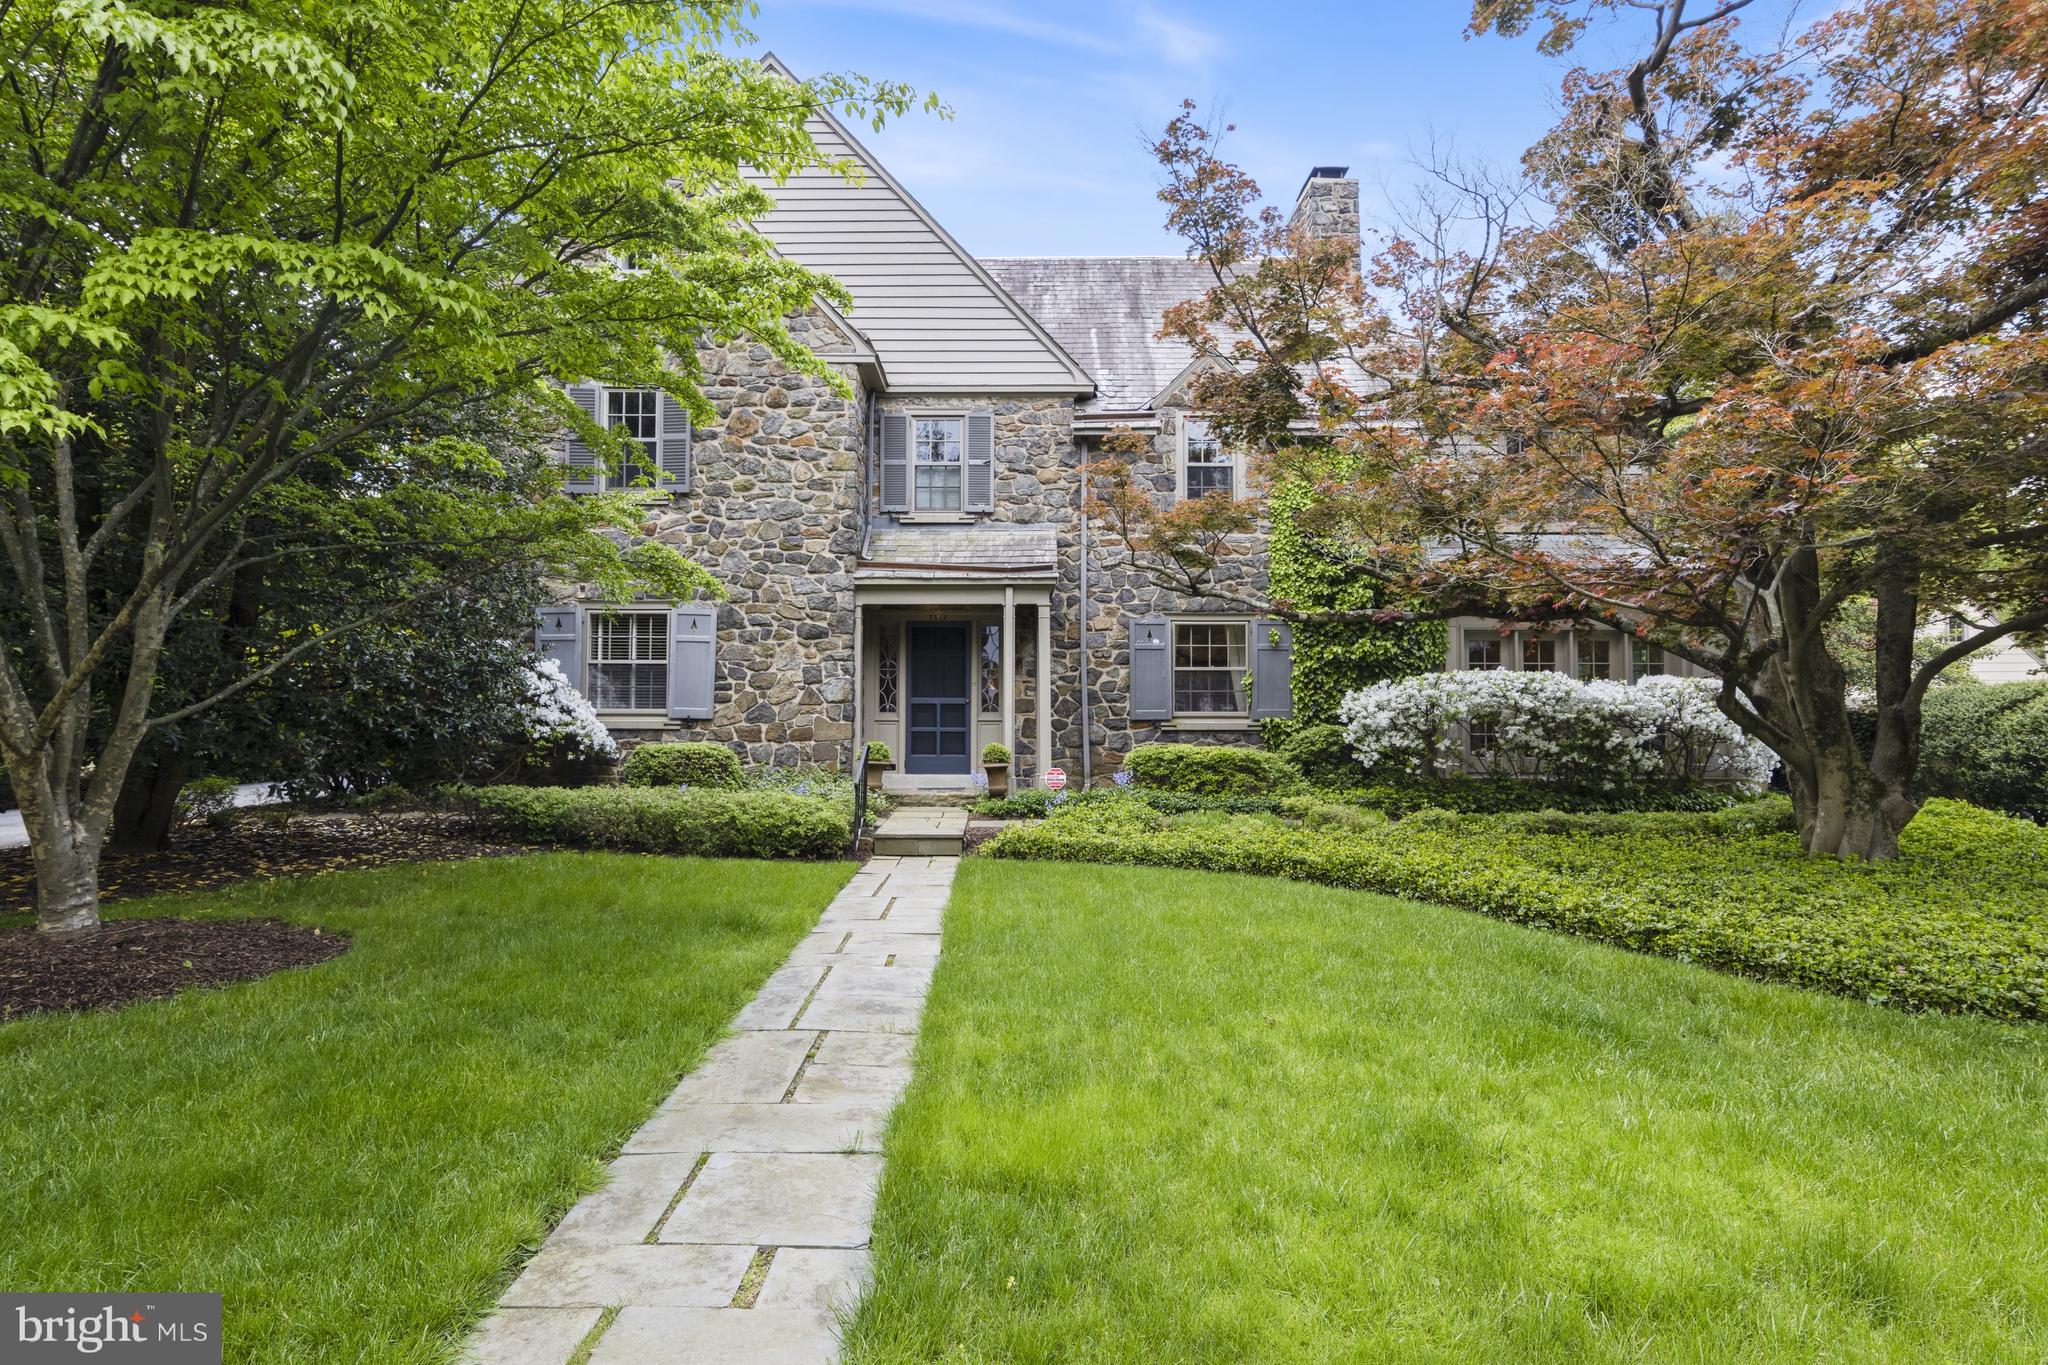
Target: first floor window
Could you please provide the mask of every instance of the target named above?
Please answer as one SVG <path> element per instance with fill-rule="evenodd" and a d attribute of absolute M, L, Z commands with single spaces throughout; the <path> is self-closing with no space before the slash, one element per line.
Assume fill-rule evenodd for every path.
<path fill-rule="evenodd" d="M 980 663 L 980 712 L 985 715 L 999 715 L 1001 711 L 1001 630 L 1000 624 L 986 623 L 981 627 Z"/>
<path fill-rule="evenodd" d="M 1557 639 L 1552 638 L 1530 637 L 1524 641 L 1522 653 L 1522 671 L 1558 671 Z"/>
<path fill-rule="evenodd" d="M 893 625 L 886 625 L 881 632 L 878 649 L 877 690 L 877 714 L 894 715 L 898 709 L 900 670 L 897 648 L 897 628 Z"/>
<path fill-rule="evenodd" d="M 1477 671 L 1499 670 L 1503 665 L 1502 656 L 1502 644 L 1500 639 L 1468 636 L 1466 640 L 1467 669 Z"/>
<path fill-rule="evenodd" d="M 1233 460 L 1207 423 L 1194 419 L 1187 419 L 1184 424 L 1186 446 L 1183 487 L 1186 498 L 1197 498 L 1213 494 L 1227 499 L 1235 496 Z"/>
<path fill-rule="evenodd" d="M 666 709 L 668 673 L 667 612 L 621 612 L 593 613 L 590 619 L 588 671 L 591 703 L 600 710 L 662 711 Z"/>
<path fill-rule="evenodd" d="M 1664 653 L 1659 646 L 1638 640 L 1633 642 L 1632 657 L 1632 672 L 1634 677 L 1657 676 L 1666 673 Z"/>
<path fill-rule="evenodd" d="M 1247 625 L 1242 622 L 1176 622 L 1174 628 L 1172 659 L 1174 710 L 1180 714 L 1243 714 L 1246 709 L 1243 686 L 1247 655 Z"/>
<path fill-rule="evenodd" d="M 1578 660 L 1578 675 L 1581 681 L 1589 681 L 1613 678 L 1612 642 L 1604 638 L 1588 638 L 1582 636 L 1579 641 Z"/>
<path fill-rule="evenodd" d="M 657 449 L 658 437 L 658 393 L 653 390 L 608 390 L 607 395 L 607 425 L 619 436 L 626 447 L 626 459 L 621 470 L 619 487 L 633 487 L 644 481 L 652 481 L 659 464 Z"/>
<path fill-rule="evenodd" d="M 962 509 L 962 418 L 917 418 L 914 423 L 913 462 L 914 509 L 918 511 L 958 511 Z"/>
<path fill-rule="evenodd" d="M 1495 722 L 1488 720 L 1475 720 L 1468 723 L 1467 734 L 1469 751 L 1474 754 L 1483 754 L 1492 750 L 1496 744 L 1497 734 Z"/>

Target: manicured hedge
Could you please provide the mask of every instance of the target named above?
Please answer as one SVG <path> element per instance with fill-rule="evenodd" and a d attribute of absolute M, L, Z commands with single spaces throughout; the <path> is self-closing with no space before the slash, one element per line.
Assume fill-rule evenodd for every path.
<path fill-rule="evenodd" d="M 1124 765 L 1139 784 L 1149 788 L 1207 796 L 1274 796 L 1300 786 L 1301 772 L 1275 752 L 1238 746 L 1173 743 L 1140 744 L 1126 757 Z"/>
<path fill-rule="evenodd" d="M 1981 686 L 1955 685 L 1930 690 L 1923 705 L 1921 784 L 1928 794 L 1951 797 L 2048 821 L 2048 681 Z"/>
<path fill-rule="evenodd" d="M 682 785 L 720 789 L 738 789 L 745 785 L 744 773 L 736 755 L 722 745 L 706 742 L 646 743 L 632 749 L 620 767 L 619 781 L 626 786 L 670 788 Z"/>
<path fill-rule="evenodd" d="M 1347 801 L 1397 817 L 1432 808 L 1474 814 L 1547 811 L 1606 813 L 1721 810 L 1745 799 L 1723 788 L 1695 786 L 1604 790 L 1583 790 L 1535 781 L 1457 777 L 1426 779 L 1417 777 L 1393 782 L 1317 785 L 1326 799 Z"/>
<path fill-rule="evenodd" d="M 1720 814 L 1665 816 L 1588 828 L 1581 817 L 1464 816 L 1442 811 L 1363 829 L 1337 831 L 1288 826 L 1273 817 L 1204 815 L 1171 819 L 1138 803 L 1097 803 L 1007 831 L 980 849 L 989 856 L 1177 867 L 1270 875 L 1406 896 L 1596 938 L 1626 947 L 1905 1008 L 1979 1013 L 2009 1019 L 2048 1019 L 2048 830 L 1960 803 L 1936 800 L 1907 828 L 1898 860 L 1877 866 L 1803 857 L 1793 835 L 1770 827 L 1784 821 L 1784 802 L 1758 802 Z"/>
<path fill-rule="evenodd" d="M 844 856 L 850 843 L 851 807 L 848 802 L 769 790 L 736 792 L 694 788 L 688 790 L 628 787 L 546 788 L 495 786 L 456 790 L 452 799 L 483 829 L 530 841 L 663 853 L 764 858 L 826 858 Z"/>
<path fill-rule="evenodd" d="M 1113 801 L 1137 801 L 1165 814 L 1185 814 L 1200 811 L 1219 811 L 1236 814 L 1285 813 L 1293 803 L 1311 801 L 1310 797 L 1206 796 L 1134 786 L 1127 788 L 1100 788 L 1054 792 L 1040 788 L 1029 788 L 1006 797 L 984 797 L 970 804 L 971 813 L 988 819 L 1036 819 L 1064 809 Z"/>

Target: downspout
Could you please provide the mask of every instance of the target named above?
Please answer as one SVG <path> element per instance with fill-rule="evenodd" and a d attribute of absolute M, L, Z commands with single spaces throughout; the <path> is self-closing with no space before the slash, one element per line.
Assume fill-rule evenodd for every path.
<path fill-rule="evenodd" d="M 1086 505 L 1086 475 L 1081 475 L 1079 593 L 1079 664 L 1082 790 L 1092 787 L 1092 717 L 1089 676 L 1089 630 L 1092 619 L 1089 585 L 1089 570 L 1091 554 L 1091 527 Z"/>

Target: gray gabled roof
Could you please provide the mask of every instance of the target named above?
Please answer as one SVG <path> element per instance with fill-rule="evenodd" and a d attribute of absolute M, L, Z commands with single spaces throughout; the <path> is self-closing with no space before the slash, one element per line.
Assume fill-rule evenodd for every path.
<path fill-rule="evenodd" d="M 1140 257 L 1033 257 L 981 258 L 981 264 L 1008 293 L 1033 314 L 1096 379 L 1097 397 L 1081 406 L 1083 411 L 1123 412 L 1145 410 L 1193 361 L 1193 352 L 1181 342 L 1156 338 L 1162 312 L 1174 304 L 1203 296 L 1215 282 L 1205 263 L 1183 257 L 1148 256 Z"/>
<path fill-rule="evenodd" d="M 776 200 L 776 209 L 755 224 L 783 256 L 838 279 L 854 297 L 851 321 L 872 344 L 895 393 L 1092 393 L 1095 381 L 1031 313 L 1018 305 L 831 113 L 820 110 L 805 125 L 826 158 L 847 160 L 862 172 L 855 182 L 824 168 L 812 168 L 779 183 L 759 173 L 750 176 Z M 795 79 L 772 54 L 762 62 L 778 74 Z"/>

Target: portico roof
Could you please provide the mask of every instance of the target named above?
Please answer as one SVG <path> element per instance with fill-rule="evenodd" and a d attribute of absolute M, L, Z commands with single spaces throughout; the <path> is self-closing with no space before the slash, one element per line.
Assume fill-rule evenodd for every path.
<path fill-rule="evenodd" d="M 1051 580 L 1057 572 L 1057 539 L 1052 526 L 1021 524 L 881 527 L 870 530 L 854 575 L 859 581 L 902 581 L 908 579 L 976 579 Z"/>

